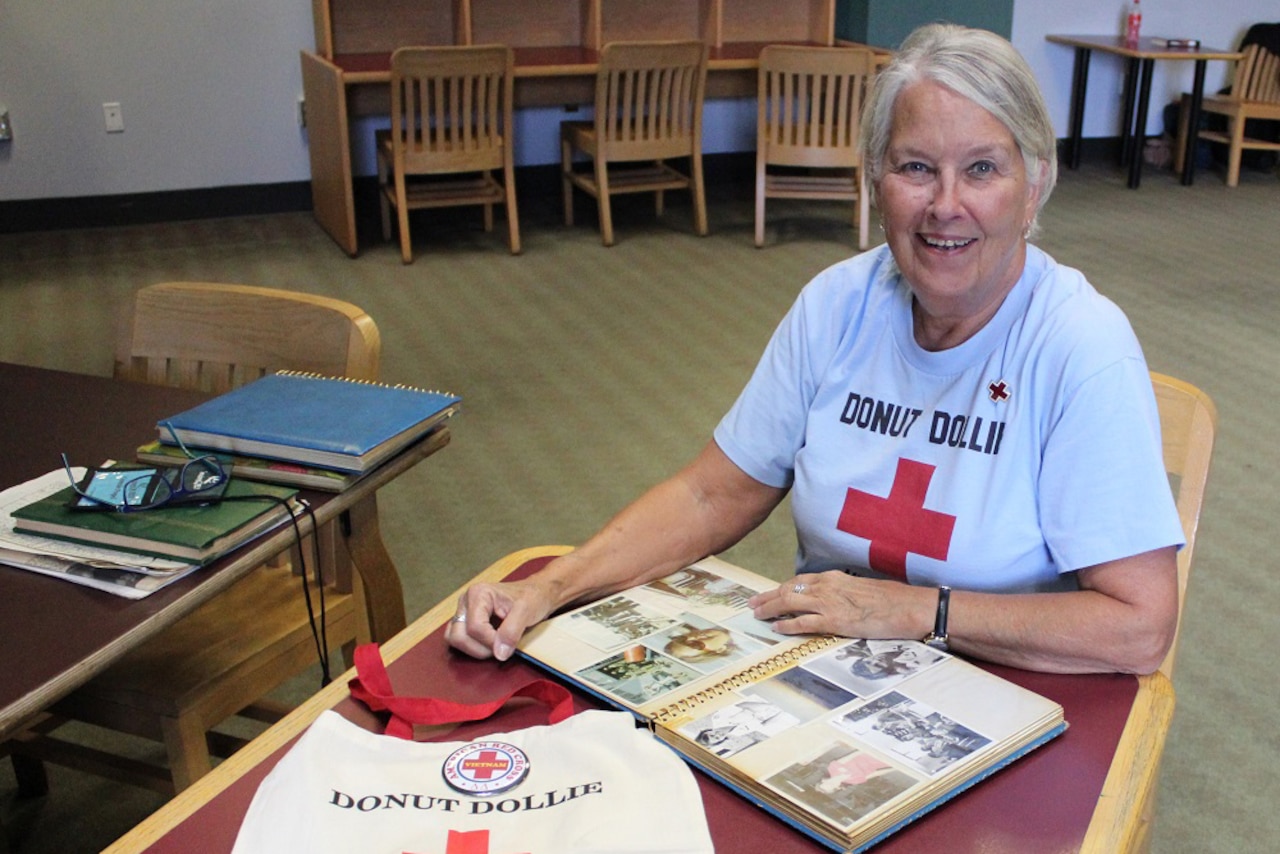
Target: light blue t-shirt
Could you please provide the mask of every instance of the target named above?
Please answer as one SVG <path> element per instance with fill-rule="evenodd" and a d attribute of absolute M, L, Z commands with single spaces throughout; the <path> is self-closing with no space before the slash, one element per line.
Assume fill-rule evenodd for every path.
<path fill-rule="evenodd" d="M 885 246 L 832 266 L 808 284 L 776 331 L 747 387 L 713 434 L 719 447 L 750 476 L 771 486 L 790 487 L 798 541 L 797 571 L 837 569 L 968 589 L 1006 592 L 1069 589 L 1076 587 L 1075 570 L 1184 541 L 1163 464 L 1158 416 L 1147 366 L 1127 318 L 1078 273 L 1030 246 L 1023 275 L 990 321 L 965 343 L 940 352 L 925 351 L 914 341 L 910 293 Z"/>

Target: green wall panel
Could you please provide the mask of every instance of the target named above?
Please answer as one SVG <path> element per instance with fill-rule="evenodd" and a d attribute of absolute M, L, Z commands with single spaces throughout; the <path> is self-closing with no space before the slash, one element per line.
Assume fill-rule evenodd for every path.
<path fill-rule="evenodd" d="M 991 30 L 1007 38 L 1011 36 L 1013 0 L 837 0 L 835 35 L 841 38 L 887 48 L 896 48 L 912 30 L 923 24 L 935 21 L 944 21 Z"/>

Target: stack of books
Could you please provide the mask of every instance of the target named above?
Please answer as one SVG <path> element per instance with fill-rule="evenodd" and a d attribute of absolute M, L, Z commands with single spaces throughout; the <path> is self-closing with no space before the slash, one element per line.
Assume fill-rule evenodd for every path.
<path fill-rule="evenodd" d="M 401 450 L 438 428 L 459 409 L 460 397 L 418 389 L 283 371 L 255 381 L 157 423 L 159 438 L 137 449 L 139 461 L 153 465 L 183 466 L 195 455 L 214 454 L 231 478 L 224 494 L 215 501 L 126 512 L 71 507 L 75 494 L 61 470 L 0 495 L 0 561 L 132 598 L 145 596 L 289 520 L 299 509 L 296 486 L 338 493 Z"/>
<path fill-rule="evenodd" d="M 462 399 L 448 393 L 294 372 L 280 372 L 256 380 L 157 424 L 158 440 L 138 448 L 138 460 L 154 464 L 181 465 L 189 459 L 178 444 L 194 451 L 215 453 L 234 477 L 340 492 L 365 473 L 440 426 L 458 410 Z"/>
<path fill-rule="evenodd" d="M 75 495 L 62 469 L 0 492 L 0 561 L 8 565 L 80 584 L 132 599 L 144 597 L 188 575 L 210 561 L 285 522 L 300 509 L 294 498 L 297 491 L 286 487 L 230 481 L 225 496 L 255 496 L 255 500 L 239 499 L 208 506 L 190 504 L 131 513 L 70 508 Z"/>

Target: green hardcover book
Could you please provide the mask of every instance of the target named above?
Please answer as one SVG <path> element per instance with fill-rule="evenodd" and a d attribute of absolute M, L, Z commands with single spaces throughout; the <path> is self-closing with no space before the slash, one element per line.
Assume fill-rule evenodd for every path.
<path fill-rule="evenodd" d="M 14 527 L 17 531 L 184 560 L 202 564 L 207 563 L 288 519 L 289 509 L 277 500 L 269 500 L 266 496 L 284 500 L 291 499 L 297 492 L 291 488 L 231 479 L 225 496 L 264 496 L 263 500 L 226 500 L 210 505 L 170 507 L 131 513 L 73 510 L 68 506 L 74 494 L 70 487 L 13 511 Z"/>

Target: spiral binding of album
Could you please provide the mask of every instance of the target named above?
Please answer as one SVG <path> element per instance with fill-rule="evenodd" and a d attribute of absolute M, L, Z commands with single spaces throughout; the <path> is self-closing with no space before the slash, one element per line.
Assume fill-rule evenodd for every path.
<path fill-rule="evenodd" d="M 753 684 L 788 669 L 813 654 L 849 640 L 843 637 L 829 635 L 814 637 L 797 646 L 793 647 L 734 673 L 722 680 L 694 693 L 681 698 L 658 710 L 652 716 L 652 723 L 665 724 L 693 710 L 704 703 L 742 687 Z"/>
<path fill-rule="evenodd" d="M 342 382 L 388 389 L 401 390 L 418 393 L 440 395 L 448 397 L 459 397 L 453 393 L 436 389 L 430 389 L 404 384 L 392 384 L 356 378 L 330 375 L 313 372 L 286 370 L 279 370 L 274 373 L 280 376 Z"/>

